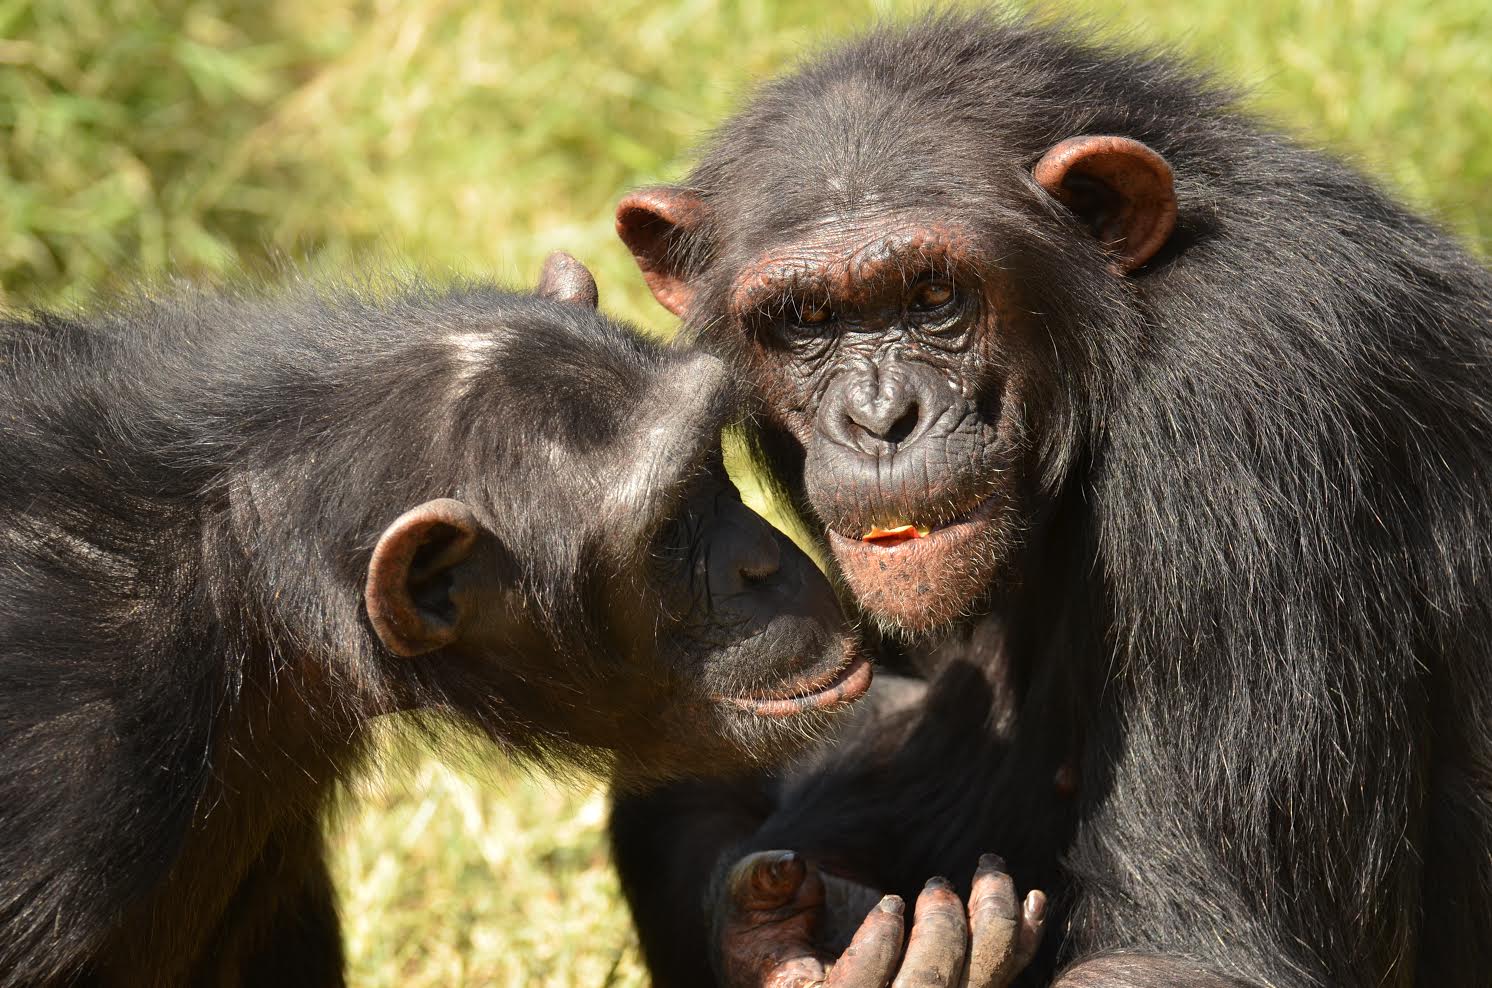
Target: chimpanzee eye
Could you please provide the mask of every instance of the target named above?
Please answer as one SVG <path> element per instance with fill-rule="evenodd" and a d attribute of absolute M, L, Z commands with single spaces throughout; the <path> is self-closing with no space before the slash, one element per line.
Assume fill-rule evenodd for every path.
<path fill-rule="evenodd" d="M 820 326 L 831 322 L 834 318 L 834 312 L 826 303 L 810 302 L 804 302 L 798 306 L 794 320 L 797 324 L 807 326 Z"/>
<path fill-rule="evenodd" d="M 932 312 L 944 308 L 956 299 L 956 291 L 951 282 L 939 279 L 928 279 L 921 282 L 914 288 L 909 303 L 909 308 L 915 312 Z"/>

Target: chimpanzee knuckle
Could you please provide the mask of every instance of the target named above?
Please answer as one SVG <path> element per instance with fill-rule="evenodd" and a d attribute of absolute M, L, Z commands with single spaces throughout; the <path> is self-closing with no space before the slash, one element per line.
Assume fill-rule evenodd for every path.
<path fill-rule="evenodd" d="M 959 965 L 963 955 L 957 955 L 950 949 L 937 958 L 928 957 L 918 962 L 904 962 L 892 983 L 892 988 L 960 988 L 963 980 Z"/>
<path fill-rule="evenodd" d="M 868 913 L 850 943 L 832 967 L 825 988 L 886 988 L 896 971 L 903 940 L 903 922 L 900 899 L 888 897 Z"/>
<path fill-rule="evenodd" d="M 987 896 L 977 902 L 971 911 L 971 926 L 977 935 L 985 935 L 992 943 L 1004 938 L 1013 943 L 1020 924 L 1018 917 L 1010 915 L 1011 910 L 1002 896 Z"/>
<path fill-rule="evenodd" d="M 894 983 L 895 988 L 912 988 L 916 986 L 957 986 L 961 981 L 968 949 L 968 927 L 963 903 L 945 881 L 934 879 L 919 896 L 905 957 Z"/>
<path fill-rule="evenodd" d="M 755 958 L 742 958 L 725 966 L 725 982 L 728 988 L 816 988 L 825 984 L 826 972 L 824 964 L 815 957 L 806 956 L 763 960 Z"/>
<path fill-rule="evenodd" d="M 1001 988 L 1020 968 L 1018 952 L 1020 929 L 1020 922 L 998 915 L 994 915 L 992 910 L 977 911 L 971 921 L 971 940 L 969 966 L 968 988 Z"/>

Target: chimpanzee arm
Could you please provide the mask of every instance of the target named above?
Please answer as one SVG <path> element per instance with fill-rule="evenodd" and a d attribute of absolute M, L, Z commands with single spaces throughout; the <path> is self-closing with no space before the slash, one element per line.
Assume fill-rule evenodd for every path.
<path fill-rule="evenodd" d="M 710 983 L 714 954 L 723 953 L 727 974 L 760 967 L 756 954 L 801 952 L 805 962 L 815 966 L 857 937 L 859 952 L 869 952 L 865 939 L 887 939 L 862 924 L 883 890 L 903 893 L 908 902 L 930 896 L 925 909 L 948 914 L 959 898 L 951 885 L 922 889 L 929 876 L 941 873 L 964 883 L 978 858 L 978 835 L 988 830 L 966 815 L 984 802 L 967 798 L 991 773 L 998 755 L 986 729 L 990 698 L 968 666 L 947 669 L 932 690 L 920 682 L 883 674 L 837 741 L 783 778 L 678 783 L 645 795 L 618 794 L 610 829 L 617 863 L 651 971 L 659 986 Z M 792 849 L 795 881 L 785 881 L 771 908 L 752 908 L 740 874 L 753 871 L 744 860 Z M 984 953 L 992 922 L 975 908 L 982 897 L 976 884 L 969 911 L 970 950 Z M 1013 910 L 1020 904 L 1002 865 L 999 872 Z M 929 771 L 933 764 L 946 771 L 957 765 L 959 781 Z M 894 922 L 871 911 L 869 918 L 891 926 Z M 1035 950 L 1035 933 L 1027 931 L 1027 948 Z M 1022 967 L 1030 957 L 1016 950 Z"/>
<path fill-rule="evenodd" d="M 219 944 L 213 952 L 227 966 L 219 978 L 224 983 L 250 985 L 296 985 L 305 988 L 341 988 L 344 984 L 344 958 L 333 884 L 326 858 L 325 843 L 319 819 L 309 818 L 285 829 L 271 840 L 237 892 L 225 923 L 224 936 L 234 939 Z"/>
<path fill-rule="evenodd" d="M 771 811 L 772 804 L 764 778 L 676 782 L 645 794 L 617 793 L 609 826 L 615 861 L 654 983 L 662 988 L 708 984 L 713 978 L 709 953 L 711 922 L 706 903 L 735 848 L 745 842 Z"/>

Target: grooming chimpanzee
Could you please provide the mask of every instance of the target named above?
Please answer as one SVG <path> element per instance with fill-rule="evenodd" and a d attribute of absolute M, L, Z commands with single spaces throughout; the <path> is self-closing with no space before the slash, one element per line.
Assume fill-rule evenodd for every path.
<path fill-rule="evenodd" d="M 681 186 L 643 190 L 622 201 L 617 224 L 657 298 L 764 396 L 759 449 L 796 507 L 820 528 L 839 574 L 887 638 L 886 661 L 929 680 L 923 699 L 894 709 L 784 782 L 682 784 L 618 803 L 612 831 L 643 942 L 660 984 L 701 984 L 712 953 L 732 983 L 794 985 L 780 964 L 813 951 L 812 921 L 743 910 L 739 894 L 704 891 L 742 854 L 778 847 L 878 889 L 907 890 L 924 875 L 957 873 L 986 846 L 1006 854 L 1018 883 L 1052 890 L 1054 934 L 1024 977 L 1032 985 L 1484 985 L 1492 974 L 1492 276 L 1443 232 L 1404 209 L 1352 169 L 1261 127 L 1220 87 L 1168 58 L 1115 51 L 1024 20 L 954 16 L 872 34 L 769 86 L 720 132 Z M 808 908 L 822 889 L 802 863 L 764 907 Z"/>
<path fill-rule="evenodd" d="M 0 795 L 0 985 L 324 985 L 341 983 L 341 952 L 320 822 L 334 784 L 356 768 L 371 717 L 397 710 L 467 725 L 532 765 L 610 766 L 632 781 L 758 762 L 794 748 L 870 682 L 830 587 L 805 556 L 740 503 L 719 461 L 719 429 L 740 410 L 737 389 L 716 358 L 661 349 L 597 315 L 590 273 L 562 255 L 548 265 L 539 299 L 480 286 L 367 294 L 289 290 L 276 296 L 188 293 L 82 316 L 35 314 L 0 323 Z"/>

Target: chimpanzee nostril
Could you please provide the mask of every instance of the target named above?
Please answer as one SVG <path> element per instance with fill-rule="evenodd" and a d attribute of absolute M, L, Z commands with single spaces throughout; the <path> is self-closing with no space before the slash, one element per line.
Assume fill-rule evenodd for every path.
<path fill-rule="evenodd" d="M 893 422 L 884 435 L 885 440 L 891 443 L 901 443 L 911 436 L 918 422 L 919 416 L 919 406 L 914 402 L 907 408 L 906 412 Z"/>
<path fill-rule="evenodd" d="M 817 425 L 829 440 L 867 455 L 878 456 L 888 452 L 887 448 L 917 443 L 922 435 L 937 422 L 957 399 L 944 374 L 932 366 L 908 360 L 893 360 L 879 366 L 869 363 L 848 368 L 826 393 L 821 403 Z"/>
<path fill-rule="evenodd" d="M 884 442 L 897 443 L 903 441 L 913 433 L 917 424 L 920 411 L 916 393 L 897 377 L 882 376 L 880 389 L 870 395 L 852 395 L 845 410 L 846 416 L 857 429 L 852 429 Z"/>
<path fill-rule="evenodd" d="M 739 502 L 722 504 L 708 559 L 711 593 L 722 597 L 753 592 L 777 578 L 782 565 L 782 549 L 779 536 L 766 521 Z"/>

